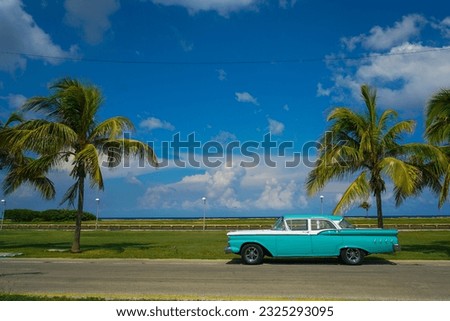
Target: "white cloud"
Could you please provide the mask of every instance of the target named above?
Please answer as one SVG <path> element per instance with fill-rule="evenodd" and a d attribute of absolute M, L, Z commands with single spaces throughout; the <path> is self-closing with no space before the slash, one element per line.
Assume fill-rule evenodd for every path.
<path fill-rule="evenodd" d="M 50 36 L 46 33 L 37 25 L 32 16 L 25 12 L 23 4 L 21 0 L 2 0 L 0 3 L 0 41 L 2 50 L 12 53 L 0 55 L 0 70 L 12 72 L 18 69 L 23 70 L 26 68 L 27 59 L 26 58 L 28 53 L 30 59 L 38 59 L 54 65 L 61 63 L 62 60 L 53 57 L 75 57 L 77 54 L 77 46 L 72 46 L 68 51 L 64 51 L 60 46 L 54 44 Z"/>
<path fill-rule="evenodd" d="M 235 95 L 235 99 L 239 102 L 247 103 L 251 103 L 258 106 L 259 104 L 257 100 L 257 98 L 253 97 L 250 93 L 246 92 L 236 92 Z"/>
<path fill-rule="evenodd" d="M 283 132 L 285 128 L 285 126 L 283 123 L 273 119 L 269 118 L 268 119 L 269 124 L 268 128 L 270 132 L 274 135 L 281 135 Z"/>
<path fill-rule="evenodd" d="M 404 16 L 401 21 L 395 23 L 393 27 L 389 27 L 383 28 L 379 26 L 374 26 L 370 31 L 368 35 L 364 34 L 349 38 L 343 38 L 342 40 L 349 50 L 353 50 L 359 42 L 367 49 L 380 50 L 384 50 L 408 41 L 413 37 L 417 37 L 427 21 L 423 16 L 414 14 L 412 15 Z"/>
<path fill-rule="evenodd" d="M 443 19 L 443 20 L 437 23 L 433 23 L 433 27 L 441 31 L 442 36 L 446 38 L 450 38 L 450 16 Z"/>
<path fill-rule="evenodd" d="M 294 206 L 293 202 L 295 193 L 298 188 L 297 184 L 293 181 L 285 183 L 279 183 L 277 179 L 273 178 L 267 181 L 261 194 L 259 198 L 255 204 L 258 208 L 262 208 L 266 209 L 268 208 L 281 210 L 286 209 L 290 209 Z"/>
<path fill-rule="evenodd" d="M 211 138 L 211 141 L 218 142 L 222 144 L 228 143 L 228 142 L 237 140 L 236 139 L 236 135 L 227 131 L 220 131 L 217 135 Z"/>
<path fill-rule="evenodd" d="M 261 0 L 151 0 L 153 3 L 168 6 L 181 6 L 186 8 L 191 15 L 195 14 L 201 11 L 216 11 L 220 16 L 228 17 L 230 13 L 242 10 L 257 10 L 257 4 L 261 2 Z"/>
<path fill-rule="evenodd" d="M 172 124 L 166 121 L 164 121 L 154 117 L 150 117 L 140 122 L 140 127 L 152 131 L 150 130 L 159 129 L 166 129 L 172 131 L 176 128 L 172 125 Z"/>
<path fill-rule="evenodd" d="M 223 81 L 227 79 L 227 72 L 226 74 L 225 70 L 221 69 L 220 69 L 216 70 L 216 71 L 218 75 L 218 79 L 221 81 Z"/>
<path fill-rule="evenodd" d="M 16 110 L 20 108 L 25 102 L 27 99 L 26 97 L 20 94 L 10 94 L 7 96 L 0 96 L 0 100 L 4 100 L 7 101 L 8 105 L 8 108 L 12 110 Z"/>
<path fill-rule="evenodd" d="M 110 29 L 111 25 L 109 17 L 120 8 L 120 4 L 118 0 L 98 0 L 94 1 L 90 0 L 66 0 L 64 5 L 67 12 L 65 18 L 66 23 L 72 27 L 81 28 L 83 31 L 85 40 L 91 44 L 95 44 L 99 43 L 103 40 L 103 36 L 106 31 Z"/>
<path fill-rule="evenodd" d="M 280 164 L 288 159 L 284 157 L 272 157 L 281 166 L 269 167 L 262 164 L 255 167 L 243 167 L 239 166 L 241 159 L 235 158 L 233 164 L 229 164 L 216 168 L 206 168 L 203 173 L 186 176 L 177 182 L 159 186 L 149 187 L 139 201 L 142 208 L 151 209 L 157 209 L 168 208 L 168 203 L 173 209 L 200 210 L 203 205 L 201 198 L 206 195 L 209 210 L 218 213 L 222 211 L 254 211 L 279 213 L 274 211 L 300 209 L 308 206 L 308 201 L 303 188 L 304 179 L 309 168 L 303 165 L 293 168 L 287 168 Z"/>
<path fill-rule="evenodd" d="M 128 172 L 126 178 L 126 182 L 133 185 L 138 185 L 140 186 L 144 184 L 131 172 Z"/>
<path fill-rule="evenodd" d="M 279 0 L 279 6 L 284 9 L 286 9 L 290 7 L 294 7 L 297 2 L 297 0 Z"/>
<path fill-rule="evenodd" d="M 370 84 L 378 88 L 378 98 L 381 105 L 391 108 L 414 109 L 418 110 L 422 109 L 426 102 L 433 93 L 441 88 L 450 86 L 450 79 L 447 77 L 450 72 L 450 61 L 448 58 L 450 47 L 435 48 L 414 44 L 406 44 L 392 48 L 390 52 L 392 55 L 374 57 L 358 67 L 355 72 L 337 80 L 338 85 L 350 89 L 354 98 L 359 98 L 359 86 L 364 83 Z M 422 52 L 414 55 L 409 53 Z"/>
<path fill-rule="evenodd" d="M 321 96 L 328 95 L 337 101 L 348 100 L 348 92 L 355 101 L 360 102 L 360 86 L 365 83 L 377 88 L 378 92 L 378 103 L 384 108 L 391 108 L 409 110 L 415 113 L 421 111 L 432 94 L 441 88 L 445 88 L 450 86 L 448 75 L 450 71 L 449 46 L 442 45 L 428 46 L 422 44 L 423 39 L 419 39 L 421 31 L 427 26 L 432 27 L 427 30 L 435 33 L 440 29 L 430 24 L 425 17 L 418 15 L 410 15 L 404 17 L 392 27 L 382 28 L 377 26 L 371 29 L 370 33 L 347 39 L 347 50 L 353 50 L 355 46 L 362 44 L 362 59 L 348 60 L 344 59 L 338 60 L 341 56 L 346 57 L 341 53 L 330 56 L 329 67 L 332 71 L 332 80 L 334 84 L 325 89 L 321 83 L 318 84 L 317 95 Z M 414 36 L 418 42 L 409 42 Z M 435 38 L 434 43 L 438 43 L 439 38 Z M 371 50 L 363 51 L 364 47 Z"/>
<path fill-rule="evenodd" d="M 181 40 L 180 41 L 180 45 L 184 52 L 189 52 L 193 50 L 194 46 L 194 44 L 193 43 L 188 41 L 184 39 L 183 39 Z"/>
<path fill-rule="evenodd" d="M 317 96 L 329 96 L 331 93 L 331 89 L 326 89 L 322 87 L 324 86 L 320 83 L 318 83 L 317 86 Z"/>

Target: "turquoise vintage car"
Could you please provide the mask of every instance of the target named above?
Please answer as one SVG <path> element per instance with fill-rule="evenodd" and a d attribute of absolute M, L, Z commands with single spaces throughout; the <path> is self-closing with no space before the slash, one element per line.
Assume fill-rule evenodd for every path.
<path fill-rule="evenodd" d="M 241 256 L 243 263 L 253 265 L 262 263 L 264 256 L 277 257 L 340 257 L 345 264 L 356 265 L 361 264 L 365 256 L 374 253 L 392 253 L 400 250 L 398 239 L 398 231 L 393 229 L 357 229 L 342 217 L 338 216 L 310 215 L 285 215 L 277 220 L 271 230 L 254 230 L 236 231 L 227 233 L 228 239 L 228 245 L 224 252 L 237 254 Z"/>

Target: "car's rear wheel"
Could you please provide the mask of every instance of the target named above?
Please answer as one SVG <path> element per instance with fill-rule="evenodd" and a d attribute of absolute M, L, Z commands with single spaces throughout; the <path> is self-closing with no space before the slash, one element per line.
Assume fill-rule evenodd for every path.
<path fill-rule="evenodd" d="M 261 264 L 263 262 L 264 252 L 262 248 L 257 244 L 247 244 L 242 247 L 241 254 L 242 260 L 244 264 L 253 265 Z"/>
<path fill-rule="evenodd" d="M 352 265 L 361 265 L 364 259 L 364 253 L 362 250 L 355 248 L 346 248 L 341 250 L 341 254 L 340 256 L 342 260 L 345 264 Z"/>

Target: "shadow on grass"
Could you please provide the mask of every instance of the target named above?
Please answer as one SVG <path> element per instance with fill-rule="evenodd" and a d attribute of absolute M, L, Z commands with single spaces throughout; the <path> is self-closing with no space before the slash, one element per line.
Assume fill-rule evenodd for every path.
<path fill-rule="evenodd" d="M 450 244 L 447 242 L 443 242 L 439 241 L 437 242 L 433 242 L 432 244 L 422 245 L 424 244 L 404 245 L 402 247 L 402 251 L 428 255 L 433 254 L 441 254 L 450 257 Z"/>
<path fill-rule="evenodd" d="M 104 251 L 117 253 L 119 254 L 131 249 L 148 250 L 152 248 L 157 248 L 157 245 L 128 242 L 116 242 L 112 243 L 104 243 L 96 245 L 88 244 L 85 245 L 81 244 L 81 253 L 87 253 L 93 251 Z M 47 243 L 32 244 L 28 244 L 24 247 L 32 250 L 36 250 L 60 252 L 70 252 L 71 247 L 71 243 L 63 242 L 49 242 Z M 5 251 L 10 250 L 14 250 L 22 247 L 19 245 L 4 245 L 0 243 L 0 248 Z"/>

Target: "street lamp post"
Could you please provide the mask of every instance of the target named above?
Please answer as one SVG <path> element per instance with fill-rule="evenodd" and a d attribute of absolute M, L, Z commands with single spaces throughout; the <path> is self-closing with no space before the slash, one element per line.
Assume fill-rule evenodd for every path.
<path fill-rule="evenodd" d="M 100 199 L 98 198 L 95 199 L 96 203 L 96 223 L 95 228 L 97 231 L 98 227 L 98 223 L 99 211 L 99 205 Z"/>
<path fill-rule="evenodd" d="M 203 205 L 203 230 L 207 229 L 206 228 L 206 202 L 207 198 L 206 197 L 202 197 Z"/>
<path fill-rule="evenodd" d="M 3 226 L 4 216 L 5 218 L 6 206 L 6 200 L 2 199 L 1 201 L 3 208 L 2 213 L 2 217 L 0 226 L 0 230 L 2 230 Z"/>
<path fill-rule="evenodd" d="M 322 195 L 320 195 L 321 205 L 321 213 L 323 216 L 323 202 L 324 196 Z"/>

